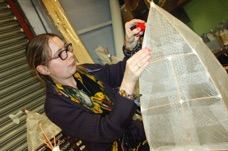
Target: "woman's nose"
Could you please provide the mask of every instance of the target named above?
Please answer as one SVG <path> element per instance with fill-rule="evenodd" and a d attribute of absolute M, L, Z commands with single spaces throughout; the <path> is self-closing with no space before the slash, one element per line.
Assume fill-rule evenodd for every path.
<path fill-rule="evenodd" d="M 68 58 L 70 58 L 74 57 L 74 55 L 73 51 L 71 52 L 72 51 L 68 51 Z"/>

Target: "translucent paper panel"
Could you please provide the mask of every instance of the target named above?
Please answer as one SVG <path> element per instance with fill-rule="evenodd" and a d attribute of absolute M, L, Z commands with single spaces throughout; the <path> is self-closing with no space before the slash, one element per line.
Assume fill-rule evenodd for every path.
<path fill-rule="evenodd" d="M 164 150 L 179 149 L 190 150 L 188 149 L 196 150 L 215 149 L 213 150 L 223 149 L 227 149 L 227 137 L 228 135 L 227 130 L 228 120 L 222 121 L 225 119 L 221 115 L 227 114 L 226 110 L 221 110 L 221 101 L 214 99 L 207 99 L 207 100 L 183 102 L 182 104 L 178 103 L 168 104 L 159 106 L 155 106 L 146 110 L 143 114 L 143 119 L 148 122 L 144 122 L 144 127 L 146 128 L 146 132 L 147 138 L 149 142 L 151 150 Z"/>
<path fill-rule="evenodd" d="M 140 79 L 141 107 L 142 114 L 146 135 L 150 146 L 150 150 L 208 150 L 228 150 L 228 113 L 227 109 L 228 99 L 228 76 L 226 72 L 210 50 L 197 35 L 181 22 L 165 11 L 157 6 L 152 2 L 147 22 L 147 26 L 144 38 L 143 47 L 151 47 L 153 51 L 153 56 L 150 64 Z"/>

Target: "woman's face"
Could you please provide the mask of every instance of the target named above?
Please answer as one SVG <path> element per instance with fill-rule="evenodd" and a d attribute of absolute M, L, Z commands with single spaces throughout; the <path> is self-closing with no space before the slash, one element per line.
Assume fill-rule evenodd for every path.
<path fill-rule="evenodd" d="M 62 83 L 61 82 L 62 80 L 66 80 L 72 77 L 72 76 L 76 71 L 76 60 L 74 55 L 73 52 L 69 52 L 68 50 L 68 57 L 64 60 L 63 60 L 59 57 L 55 59 L 50 60 L 48 66 L 47 65 L 50 74 L 48 75 L 56 82 Z M 57 37 L 52 37 L 54 38 L 50 38 L 49 42 L 49 46 L 51 50 L 51 58 L 58 56 L 59 53 L 65 48 L 66 44 L 62 40 Z"/>

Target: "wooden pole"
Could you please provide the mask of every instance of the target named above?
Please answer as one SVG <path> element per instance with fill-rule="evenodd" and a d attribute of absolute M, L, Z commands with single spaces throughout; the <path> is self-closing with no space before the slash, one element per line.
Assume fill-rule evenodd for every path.
<path fill-rule="evenodd" d="M 94 62 L 90 55 L 87 51 L 85 47 L 81 41 L 78 35 L 71 25 L 71 24 L 68 20 L 65 13 L 58 0 L 42 0 L 42 1 L 48 12 L 54 23 L 62 34 L 66 41 L 66 42 L 74 44 L 73 45 L 74 49 L 74 53 L 79 63 L 94 63 Z"/>

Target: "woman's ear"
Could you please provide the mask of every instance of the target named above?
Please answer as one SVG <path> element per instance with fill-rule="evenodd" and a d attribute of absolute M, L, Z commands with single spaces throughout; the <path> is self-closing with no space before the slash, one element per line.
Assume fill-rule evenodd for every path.
<path fill-rule="evenodd" d="M 40 73 L 44 75 L 49 75 L 50 73 L 48 67 L 44 65 L 38 65 L 36 68 L 36 70 Z"/>

